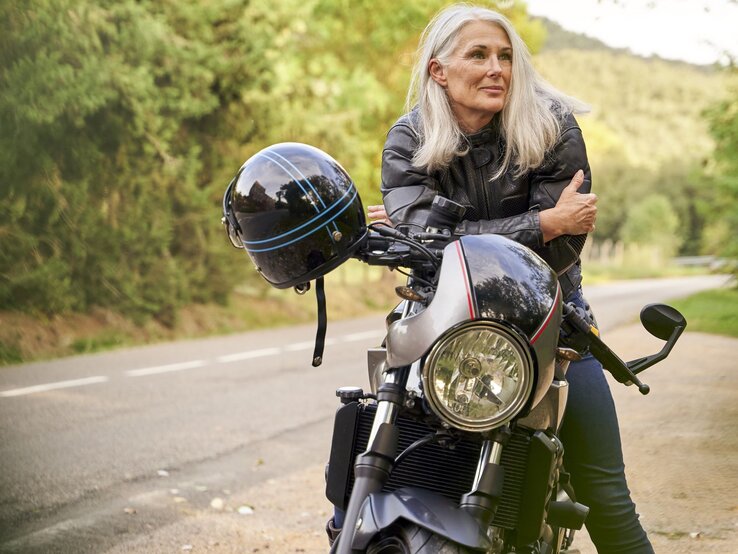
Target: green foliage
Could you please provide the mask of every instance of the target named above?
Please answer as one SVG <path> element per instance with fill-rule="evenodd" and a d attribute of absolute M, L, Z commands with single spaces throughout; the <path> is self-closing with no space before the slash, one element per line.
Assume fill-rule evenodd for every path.
<path fill-rule="evenodd" d="M 350 171 L 366 203 L 379 201 L 379 162 L 385 132 L 401 112 L 416 38 L 431 16 L 447 2 L 435 0 L 401 3 L 388 0 L 283 0 L 278 3 L 241 0 L 162 2 L 151 0 L 8 0 L 0 5 L 0 239 L 0 304 L 4 308 L 51 314 L 100 306 L 121 310 L 140 321 L 152 315 L 173 326 L 180 306 L 192 302 L 227 302 L 236 281 L 264 287 L 242 254 L 227 247 L 220 224 L 219 204 L 225 184 L 245 159 L 268 144 L 286 141 L 308 142 L 331 153 Z M 542 42 L 542 25 L 528 21 L 522 4 L 506 10 L 534 47 Z"/>
<path fill-rule="evenodd" d="M 708 236 L 719 254 L 738 260 L 738 189 L 738 68 L 731 68 L 733 81 L 729 96 L 706 111 L 712 134 L 716 141 L 715 161 L 706 169 L 710 184 L 715 188 L 715 193 L 710 207 L 713 219 Z"/>
<path fill-rule="evenodd" d="M 122 311 L 140 322 L 152 316 L 169 325 L 176 325 L 180 306 L 195 302 L 228 302 L 236 282 L 256 292 L 266 287 L 243 256 L 227 244 L 220 223 L 220 202 L 225 185 L 243 161 L 266 145 L 286 141 L 308 142 L 329 152 L 345 166 L 357 184 L 365 204 L 379 202 L 379 164 L 386 131 L 401 112 L 418 36 L 431 16 L 450 2 L 439 0 L 399 2 L 391 0 L 219 0 L 178 2 L 147 0 L 5 0 L 0 6 L 0 294 L 2 308 L 52 314 L 101 306 Z M 620 235 L 630 206 L 668 186 L 670 199 L 690 249 L 703 240 L 702 230 L 714 201 L 694 177 L 693 165 L 709 154 L 711 142 L 698 115 L 720 87 L 716 76 L 688 68 L 603 52 L 561 51 L 539 57 L 542 70 L 559 87 L 595 105 L 593 117 L 583 119 L 602 208 L 597 232 L 614 239 Z M 529 19 L 523 3 L 485 2 L 509 16 L 534 53 L 545 43 L 543 22 Z M 729 125 L 717 118 L 716 137 L 730 151 Z M 730 183 L 730 170 L 721 170 L 721 182 Z M 722 237 L 717 226 L 710 236 Z"/>
<path fill-rule="evenodd" d="M 23 357 L 21 353 L 17 347 L 0 342 L 0 366 L 14 364 L 23 362 Z"/>
<path fill-rule="evenodd" d="M 199 137 L 190 130 L 221 104 L 213 89 L 216 45 L 189 37 L 196 27 L 209 28 L 207 17 L 187 17 L 188 9 L 160 3 L 115 2 L 101 3 L 40 0 L 32 2 L 6 2 L 1 7 L 0 124 L 4 131 L 0 139 L 0 208 L 4 249 L 0 255 L 0 304 L 10 308 L 54 313 L 67 310 L 85 310 L 94 305 L 115 306 L 133 315 L 169 317 L 180 304 L 191 300 L 193 289 L 208 299 L 225 298 L 233 282 L 220 263 L 206 264 L 221 247 L 214 246 L 217 225 L 202 225 L 203 215 L 213 211 L 211 198 L 200 181 Z M 198 245 L 199 258 L 179 255 L 191 251 L 193 242 Z M 175 30 L 174 22 L 185 25 Z"/>
<path fill-rule="evenodd" d="M 621 232 L 622 239 L 627 243 L 658 246 L 666 259 L 675 254 L 682 240 L 679 234 L 679 219 L 668 198 L 658 194 L 651 194 L 630 208 Z"/>

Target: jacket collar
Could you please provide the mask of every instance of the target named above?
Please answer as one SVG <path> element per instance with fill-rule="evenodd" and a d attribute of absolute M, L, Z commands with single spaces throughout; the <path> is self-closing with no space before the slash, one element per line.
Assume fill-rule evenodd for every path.
<path fill-rule="evenodd" d="M 472 147 L 487 143 L 487 144 L 496 142 L 500 134 L 500 126 L 501 118 L 498 114 L 494 116 L 490 122 L 478 131 L 464 135 L 467 140 Z"/>

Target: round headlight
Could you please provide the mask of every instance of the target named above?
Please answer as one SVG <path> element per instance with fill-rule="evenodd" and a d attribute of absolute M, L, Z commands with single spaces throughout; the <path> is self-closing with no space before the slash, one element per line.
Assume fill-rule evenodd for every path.
<path fill-rule="evenodd" d="M 436 343 L 427 357 L 423 367 L 422 380 L 427 399 L 433 409 L 441 419 L 458 428 L 471 431 L 486 431 L 502 425 L 511 419 L 525 406 L 533 386 L 533 365 L 527 346 L 519 336 L 502 325 L 487 321 L 475 321 L 452 330 Z"/>

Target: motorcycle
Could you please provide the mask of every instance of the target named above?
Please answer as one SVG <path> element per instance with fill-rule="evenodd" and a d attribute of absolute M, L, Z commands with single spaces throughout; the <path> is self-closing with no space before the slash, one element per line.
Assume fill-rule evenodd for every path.
<path fill-rule="evenodd" d="M 580 307 L 564 302 L 556 273 L 533 250 L 498 235 L 454 236 L 451 231 L 463 215 L 463 206 L 437 196 L 423 230 L 364 223 L 363 208 L 349 176 L 330 156 L 311 147 L 289 143 L 268 148 L 246 162 L 229 186 L 224 199 L 224 222 L 233 243 L 236 237 L 270 284 L 305 292 L 308 277 L 316 279 L 320 315 L 314 364 L 320 363 L 325 326 L 322 276 L 351 257 L 371 265 L 407 271 L 407 283 L 395 289 L 401 301 L 386 318 L 386 340 L 368 352 L 369 392 L 357 387 L 340 387 L 336 393 L 339 399 L 326 474 L 326 496 L 337 508 L 328 528 L 332 552 L 341 554 L 376 553 L 418 554 L 488 552 L 559 553 L 570 549 L 575 531 L 583 526 L 589 509 L 578 502 L 563 463 L 564 447 L 557 435 L 566 410 L 568 364 L 590 352 L 618 382 L 650 392 L 636 375 L 667 357 L 687 323 L 676 309 L 662 304 L 646 305 L 640 316 L 646 330 L 666 343 L 659 353 L 625 363 L 602 340 L 590 315 Z M 298 250 L 308 262 L 289 273 Z M 275 264 L 274 250 L 298 249 L 282 253 Z M 282 206 L 263 201 L 282 198 Z M 337 245 L 350 236 L 342 251 Z"/>

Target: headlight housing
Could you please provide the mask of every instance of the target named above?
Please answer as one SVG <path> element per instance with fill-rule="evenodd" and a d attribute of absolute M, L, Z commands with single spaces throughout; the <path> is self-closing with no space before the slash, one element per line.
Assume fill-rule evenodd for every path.
<path fill-rule="evenodd" d="M 516 333 L 501 324 L 490 321 L 474 321 L 455 328 L 439 339 L 431 350 L 423 365 L 422 380 L 427 400 L 436 414 L 443 420 L 453 426 L 464 430 L 481 432 L 493 429 L 506 423 L 524 407 L 531 393 L 534 379 L 533 364 L 527 343 Z"/>

